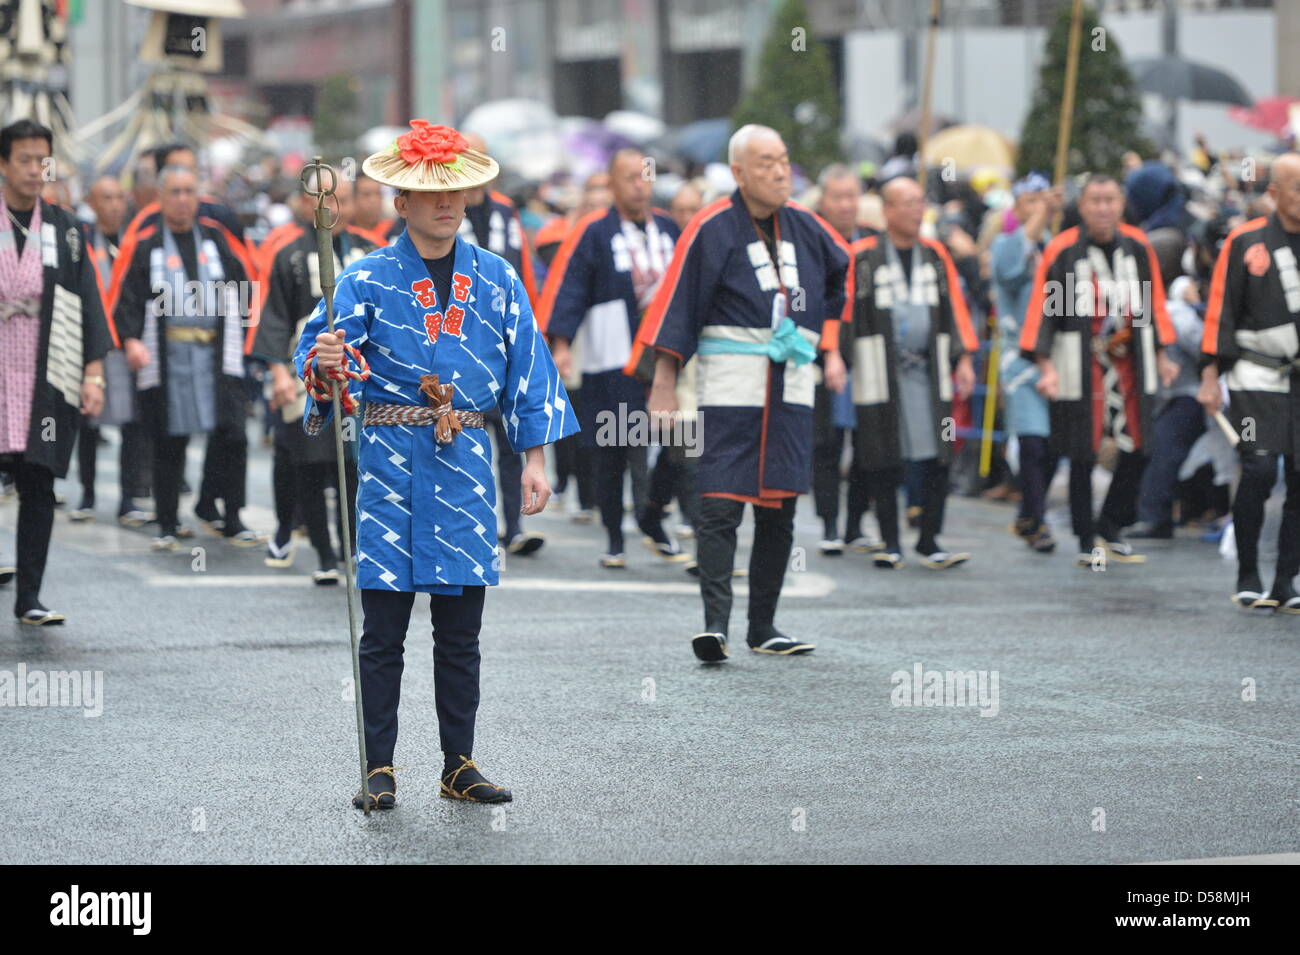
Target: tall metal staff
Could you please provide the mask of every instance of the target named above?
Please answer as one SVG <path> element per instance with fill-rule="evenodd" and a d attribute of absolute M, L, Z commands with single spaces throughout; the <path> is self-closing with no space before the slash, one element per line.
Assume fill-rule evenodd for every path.
<path fill-rule="evenodd" d="M 351 520 L 346 498 L 348 485 L 346 473 L 343 430 L 343 411 L 340 398 L 340 389 L 349 387 L 346 379 L 332 382 L 332 397 L 335 445 L 340 493 L 338 500 L 343 541 L 346 594 L 353 674 L 362 801 L 364 813 L 368 816 L 370 807 L 364 727 L 364 716 L 359 661 L 359 640 L 355 614 L 356 596 L 355 576 L 352 557 Z M 316 198 L 315 218 L 319 263 L 319 281 L 326 308 L 327 326 L 331 335 L 335 330 L 334 296 L 335 276 L 332 230 L 338 219 L 337 198 L 333 211 L 326 203 L 335 196 L 337 181 L 335 170 L 317 155 L 302 171 L 301 180 L 305 194 Z"/>

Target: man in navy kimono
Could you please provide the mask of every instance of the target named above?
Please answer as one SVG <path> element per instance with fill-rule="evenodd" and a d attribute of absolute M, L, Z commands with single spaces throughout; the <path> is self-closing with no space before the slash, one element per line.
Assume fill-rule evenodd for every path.
<path fill-rule="evenodd" d="M 369 784 L 353 803 L 389 808 L 395 803 L 394 753 L 405 636 L 415 593 L 431 593 L 436 703 L 444 762 L 440 796 L 479 802 L 509 802 L 511 792 L 486 780 L 471 758 L 479 693 L 479 634 L 486 587 L 498 583 L 500 567 L 491 446 L 484 430 L 484 412 L 500 406 L 510 451 L 527 457 L 521 479 L 524 514 L 540 513 L 551 493 L 543 471 L 543 446 L 578 430 L 568 399 L 531 310 L 520 276 L 504 259 L 457 236 L 469 190 L 492 180 L 499 167 L 489 156 L 469 147 L 457 131 L 416 120 L 412 131 L 364 162 L 366 175 L 399 190 L 395 206 L 407 225 L 394 243 L 354 261 L 339 276 L 335 295 L 336 333 L 329 333 L 323 302 L 305 325 L 293 361 L 310 394 L 303 422 L 309 434 L 323 430 L 334 409 L 320 377 L 340 369 L 346 343 L 348 368 L 365 381 L 360 391 L 365 405 L 358 441 L 357 572 L 364 618 L 360 662 Z"/>
<path fill-rule="evenodd" d="M 624 474 L 631 473 L 635 499 L 643 498 L 648 454 L 645 445 L 633 446 L 616 433 L 612 441 L 601 421 L 623 422 L 645 413 L 645 385 L 624 372 L 642 316 L 658 289 L 670 261 L 679 230 L 668 215 L 650 207 L 651 187 L 644 153 L 628 148 L 612 156 L 609 172 L 613 203 L 580 219 L 563 242 L 550 268 L 538 312 L 538 323 L 551 341 L 555 361 L 563 376 L 570 373 L 576 352 L 582 357 L 582 439 L 592 448 L 597 499 L 607 536 L 607 551 L 601 558 L 602 567 L 625 567 L 622 525 L 624 509 Z M 682 465 L 673 447 L 662 449 L 654 503 L 637 500 L 638 516 L 648 547 L 667 560 L 687 560 L 662 527 L 663 506 L 672 498 Z"/>
<path fill-rule="evenodd" d="M 757 652 L 786 655 L 808 653 L 814 647 L 778 632 L 774 618 L 791 549 L 796 497 L 810 489 L 816 356 L 820 350 L 825 381 L 835 393 L 845 386 L 845 366 L 837 350 L 839 333 L 852 298 L 848 248 L 837 232 L 809 210 L 789 201 L 791 184 L 788 151 L 774 129 L 750 124 L 733 134 L 728 152 L 738 191 L 701 209 L 679 241 L 669 270 L 639 332 L 638 343 L 657 352 L 649 407 L 652 415 L 668 415 L 676 408 L 675 387 L 680 366 L 698 353 L 698 395 L 701 450 L 696 478 L 701 499 L 696 537 L 706 629 L 691 640 L 697 658 L 709 663 L 726 660 L 735 536 L 747 502 L 754 507 L 755 531 L 749 577 L 748 647 Z M 640 361 L 636 348 L 628 367 Z"/>

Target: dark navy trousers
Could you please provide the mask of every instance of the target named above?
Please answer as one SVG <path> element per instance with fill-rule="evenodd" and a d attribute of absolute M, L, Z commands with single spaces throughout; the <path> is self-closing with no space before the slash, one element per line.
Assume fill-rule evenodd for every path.
<path fill-rule="evenodd" d="M 471 756 L 479 694 L 480 651 L 478 641 L 486 587 L 465 585 L 462 596 L 430 595 L 436 706 L 442 752 Z M 392 765 L 398 730 L 398 714 L 405 638 L 415 594 L 411 592 L 362 589 L 363 633 L 360 644 L 360 668 L 367 755 L 370 764 Z"/>

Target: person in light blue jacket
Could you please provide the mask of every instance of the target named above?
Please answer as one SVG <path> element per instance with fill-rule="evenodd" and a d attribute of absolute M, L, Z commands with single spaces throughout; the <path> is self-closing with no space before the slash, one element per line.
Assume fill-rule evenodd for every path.
<path fill-rule="evenodd" d="M 1050 554 L 1056 543 L 1044 519 L 1046 492 L 1056 468 L 1057 456 L 1049 451 L 1050 421 L 1047 401 L 1036 389 L 1039 374 L 1036 365 L 1022 357 L 1019 347 L 1020 331 L 1028 306 L 1041 253 L 1049 237 L 1049 225 L 1061 208 L 1061 195 L 1041 173 L 1031 173 L 1013 184 L 1014 205 L 1008 213 L 1003 232 L 991 245 L 992 274 L 1001 338 L 999 379 L 1004 397 L 1006 427 L 1018 440 L 1022 499 L 1020 512 L 1011 529 L 1036 551 Z"/>

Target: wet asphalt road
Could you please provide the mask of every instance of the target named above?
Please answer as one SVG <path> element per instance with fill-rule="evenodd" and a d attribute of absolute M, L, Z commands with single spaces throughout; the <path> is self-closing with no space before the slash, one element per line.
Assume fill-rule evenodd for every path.
<path fill-rule="evenodd" d="M 873 570 L 864 556 L 819 557 L 811 498 L 801 499 L 796 546 L 778 624 L 819 648 L 803 658 L 762 657 L 737 648 L 724 667 L 697 665 L 687 642 L 703 621 L 693 579 L 634 545 L 625 572 L 598 568 L 599 532 L 552 510 L 527 525 L 549 536 L 538 556 L 509 559 L 505 584 L 489 593 L 483 635 L 483 695 L 475 756 L 491 778 L 514 789 L 515 802 L 503 809 L 438 799 L 439 760 L 425 600 L 413 612 L 400 717 L 398 809 L 366 818 L 349 806 L 358 778 L 344 592 L 311 587 L 314 558 L 302 544 L 293 570 L 263 568 L 261 551 L 241 551 L 200 533 L 204 571 L 189 552 L 151 554 L 148 534 L 115 526 L 115 446 L 100 454 L 98 522 L 75 526 L 58 514 L 43 601 L 70 616 L 65 627 L 0 626 L 0 670 L 102 672 L 102 715 L 72 706 L 0 707 L 0 747 L 8 757 L 0 795 L 9 810 L 0 834 L 0 860 L 31 863 L 420 862 L 732 862 L 1121 863 L 1294 853 L 1300 618 L 1247 617 L 1227 602 L 1234 569 L 1192 536 L 1149 548 L 1149 563 L 1097 572 L 1072 567 L 1068 545 L 1049 558 L 1034 554 L 1007 533 L 1008 506 L 953 499 L 944 544 L 976 555 L 967 567 L 939 574 L 912 563 L 895 573 Z M 984 671 L 986 696 L 963 705 L 895 705 L 920 667 L 922 690 L 929 671 Z M 246 524 L 271 531 L 269 449 L 252 448 Z M 0 504 L 5 556 L 12 553 L 16 503 Z M 732 629 L 743 634 L 744 598 L 738 599 Z M 197 485 L 199 450 L 193 447 L 188 476 Z M 74 505 L 72 481 L 59 484 Z"/>

